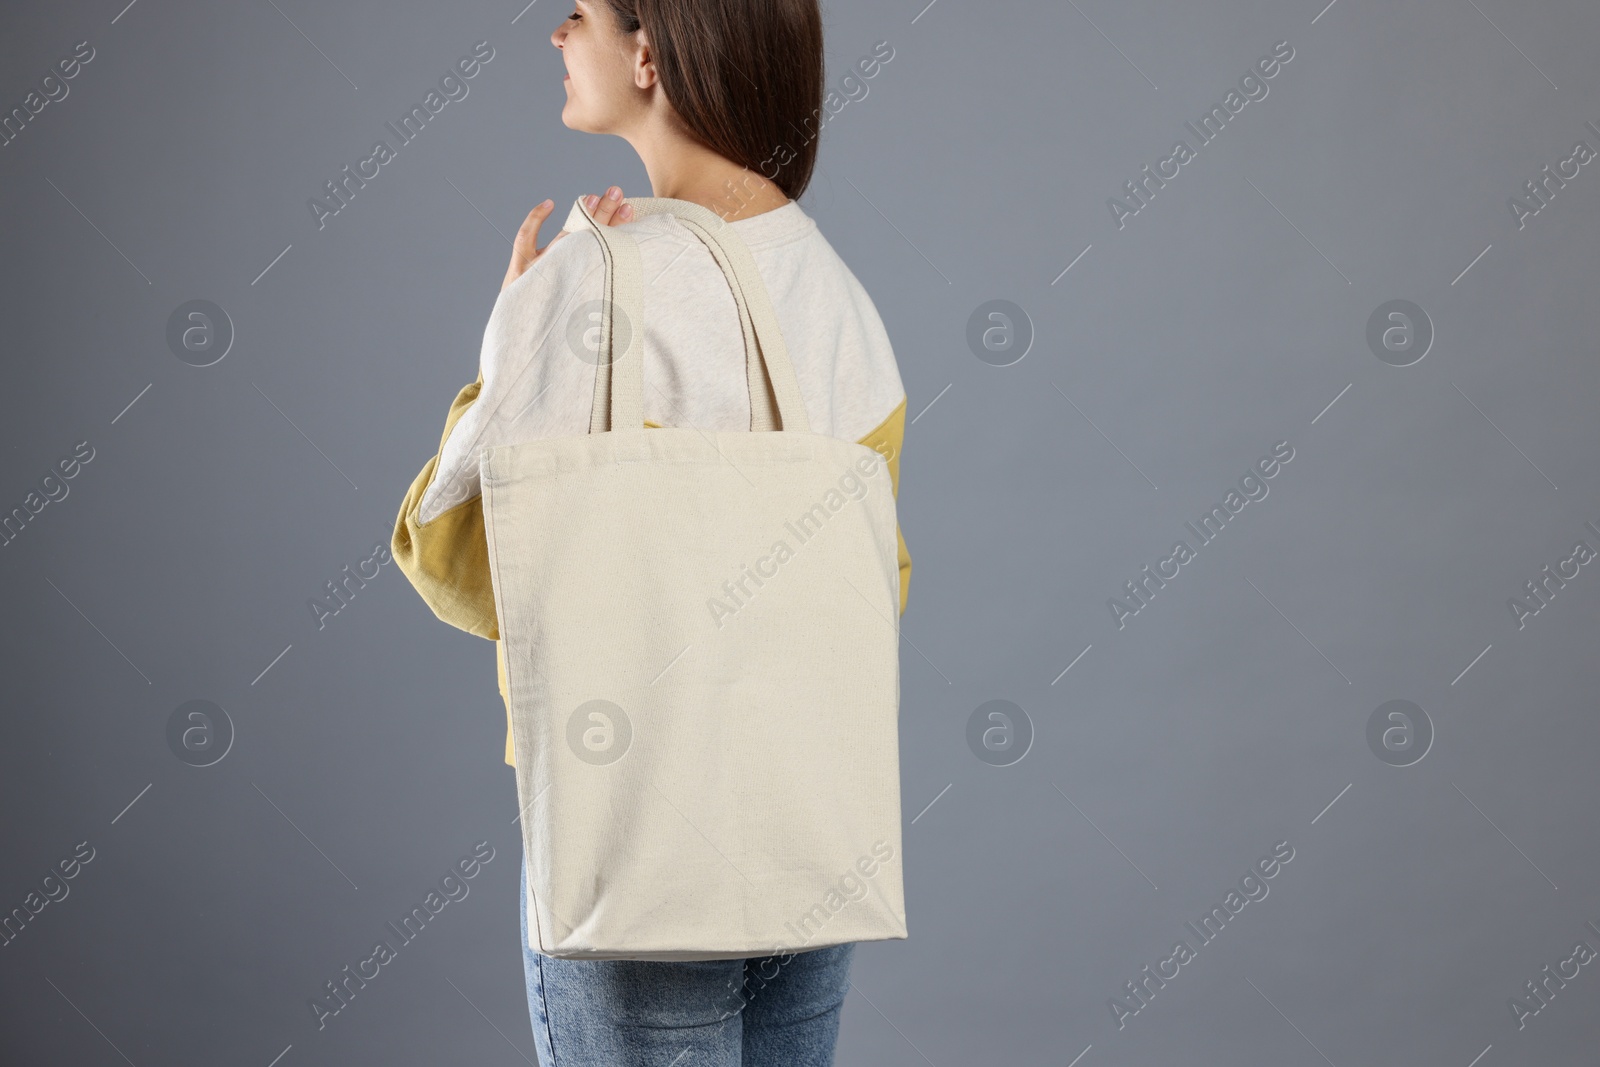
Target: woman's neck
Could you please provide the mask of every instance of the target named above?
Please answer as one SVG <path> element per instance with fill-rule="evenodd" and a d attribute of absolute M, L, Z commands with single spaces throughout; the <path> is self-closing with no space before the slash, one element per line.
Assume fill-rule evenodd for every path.
<path fill-rule="evenodd" d="M 655 196 L 689 201 L 705 207 L 730 222 L 755 216 L 784 206 L 790 201 L 778 186 L 757 172 L 744 168 L 680 133 L 661 131 L 627 138 L 644 163 Z"/>

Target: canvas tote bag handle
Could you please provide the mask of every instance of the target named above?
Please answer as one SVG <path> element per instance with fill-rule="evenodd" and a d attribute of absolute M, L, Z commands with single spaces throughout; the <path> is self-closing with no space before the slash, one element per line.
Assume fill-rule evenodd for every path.
<path fill-rule="evenodd" d="M 670 198 L 641 197 L 628 199 L 636 218 L 664 212 L 675 216 L 707 246 L 729 284 L 738 309 L 746 346 L 752 431 L 774 431 L 781 424 L 783 432 L 811 432 L 796 378 L 771 302 L 749 249 L 727 221 L 699 204 Z M 564 227 L 570 233 L 590 228 L 600 241 L 607 271 L 601 313 L 601 352 L 611 354 L 597 363 L 595 400 L 591 415 L 590 433 L 627 428 L 642 429 L 642 272 L 636 243 L 628 236 L 596 222 L 580 196 L 574 206 Z M 621 310 L 623 317 L 620 332 L 612 309 Z"/>

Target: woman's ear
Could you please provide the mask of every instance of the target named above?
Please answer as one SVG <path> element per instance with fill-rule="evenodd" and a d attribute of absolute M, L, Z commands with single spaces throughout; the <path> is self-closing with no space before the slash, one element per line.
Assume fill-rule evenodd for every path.
<path fill-rule="evenodd" d="M 636 87 L 640 89 L 647 89 L 657 84 L 658 80 L 652 51 L 642 29 L 636 32 L 637 43 L 635 57 L 634 75 Z"/>

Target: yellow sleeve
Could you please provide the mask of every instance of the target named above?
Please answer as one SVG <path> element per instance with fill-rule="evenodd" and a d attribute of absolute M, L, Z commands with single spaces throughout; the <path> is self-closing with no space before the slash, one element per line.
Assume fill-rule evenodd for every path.
<path fill-rule="evenodd" d="M 880 425 L 858 443 L 867 445 L 884 456 L 891 476 L 892 494 L 898 496 L 899 462 L 904 433 L 907 398 L 903 397 L 899 404 Z M 903 535 L 897 523 L 898 563 L 900 578 L 900 614 L 904 613 L 907 602 L 912 563 Z"/>
<path fill-rule="evenodd" d="M 433 481 L 439 459 L 436 453 L 413 480 L 399 512 L 391 542 L 392 555 L 425 602 L 442 621 L 477 636 L 498 641 L 499 633 L 489 567 L 481 495 L 476 495 L 422 524 L 418 514 L 423 495 Z M 440 445 L 440 451 L 457 422 L 478 396 L 483 384 L 481 370 L 476 381 L 462 388 L 450 407 Z"/>
<path fill-rule="evenodd" d="M 481 495 L 476 495 L 423 524 L 419 517 L 420 502 L 433 480 L 440 457 L 437 453 L 415 477 L 402 503 L 391 541 L 391 552 L 403 572 L 436 616 L 448 624 L 495 642 L 498 688 L 508 711 L 504 763 L 514 766 L 504 646 L 499 634 L 488 557 Z M 459 419 L 478 397 L 484 384 L 481 369 L 476 380 L 461 389 L 449 408 L 440 444 L 440 452 Z"/>

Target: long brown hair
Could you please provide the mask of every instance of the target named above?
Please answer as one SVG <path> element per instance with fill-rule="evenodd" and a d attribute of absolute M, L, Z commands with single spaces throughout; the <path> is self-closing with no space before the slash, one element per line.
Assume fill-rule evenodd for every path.
<path fill-rule="evenodd" d="M 815 164 L 824 79 L 823 30 L 818 0 L 605 0 L 627 34 L 643 29 L 652 51 L 662 90 L 693 136 L 715 152 L 773 181 L 792 201 L 799 198 L 809 184 Z"/>

